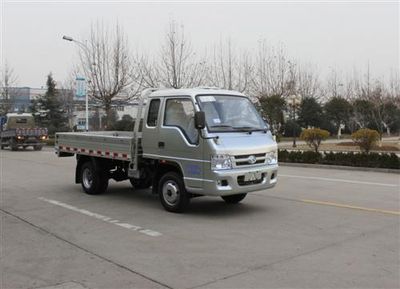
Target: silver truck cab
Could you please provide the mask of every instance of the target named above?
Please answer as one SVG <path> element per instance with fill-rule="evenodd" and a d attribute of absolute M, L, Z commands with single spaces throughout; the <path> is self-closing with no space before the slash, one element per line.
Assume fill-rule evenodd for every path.
<path fill-rule="evenodd" d="M 277 160 L 277 145 L 266 124 L 259 114 L 250 100 L 243 94 L 232 91 L 216 89 L 199 88 L 197 89 L 183 89 L 159 90 L 150 94 L 146 108 L 142 131 L 142 138 L 143 158 L 156 159 L 160 162 L 176 164 L 182 173 L 185 186 L 188 192 L 195 195 L 228 196 L 235 195 L 244 198 L 246 193 L 262 190 L 272 187 L 276 184 L 278 167 Z M 202 111 L 205 122 L 205 127 L 199 130 L 195 128 L 195 113 Z"/>

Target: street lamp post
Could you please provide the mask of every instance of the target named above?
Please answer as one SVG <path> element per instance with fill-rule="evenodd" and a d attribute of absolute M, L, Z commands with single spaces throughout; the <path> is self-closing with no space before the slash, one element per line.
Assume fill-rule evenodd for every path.
<path fill-rule="evenodd" d="M 301 103 L 301 96 L 299 95 L 292 95 L 290 96 L 289 97 L 289 105 L 291 106 L 292 110 L 292 126 L 293 143 L 292 147 L 294 148 L 297 147 L 296 142 L 296 128 L 295 124 L 296 116 L 296 107 L 300 105 Z"/>
<path fill-rule="evenodd" d="M 76 40 L 69 36 L 65 36 L 65 35 L 61 38 L 64 40 L 68 41 L 73 42 L 79 46 L 85 53 L 87 57 L 88 59 L 90 54 L 88 47 L 83 43 L 77 40 Z M 86 107 L 86 113 L 85 130 L 88 131 L 89 131 L 89 111 L 88 98 L 88 94 L 86 91 L 85 95 Z"/>

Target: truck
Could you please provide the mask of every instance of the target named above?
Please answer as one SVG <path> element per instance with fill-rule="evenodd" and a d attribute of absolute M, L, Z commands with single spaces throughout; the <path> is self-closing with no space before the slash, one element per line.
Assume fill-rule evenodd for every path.
<path fill-rule="evenodd" d="M 44 143 L 48 138 L 48 132 L 47 128 L 39 127 L 36 126 L 34 116 L 29 113 L 9 113 L 3 118 L 5 122 L 1 127 L 0 131 L 1 145 L 1 150 L 8 146 L 12 151 L 16 151 L 20 146 L 24 149 L 31 145 L 35 150 L 41 150 L 44 145 Z"/>
<path fill-rule="evenodd" d="M 240 92 L 213 88 L 202 87 L 187 89 L 147 89 L 142 92 L 139 101 L 133 131 L 110 131 L 70 133 L 55 133 L 55 149 L 58 157 L 76 156 L 75 183 L 80 184 L 86 194 L 100 194 L 106 191 L 110 179 L 117 181 L 129 180 L 135 189 L 151 188 L 151 192 L 158 195 L 163 207 L 170 212 L 184 212 L 192 198 L 202 196 L 220 196 L 226 203 L 235 204 L 243 200 L 248 193 L 273 188 L 277 182 L 278 167 L 277 156 L 277 145 L 268 125 L 258 112 L 250 99 Z"/>

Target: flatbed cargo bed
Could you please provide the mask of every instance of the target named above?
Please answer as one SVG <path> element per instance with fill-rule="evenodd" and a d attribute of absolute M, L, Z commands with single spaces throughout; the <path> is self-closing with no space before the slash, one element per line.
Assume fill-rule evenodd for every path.
<path fill-rule="evenodd" d="M 131 147 L 134 142 L 133 132 L 121 131 L 99 131 L 97 132 L 75 132 L 57 133 L 55 145 L 57 153 L 79 154 L 122 160 L 131 160 Z M 141 151 L 140 147 L 141 133 L 138 134 L 139 140 L 139 155 Z"/>

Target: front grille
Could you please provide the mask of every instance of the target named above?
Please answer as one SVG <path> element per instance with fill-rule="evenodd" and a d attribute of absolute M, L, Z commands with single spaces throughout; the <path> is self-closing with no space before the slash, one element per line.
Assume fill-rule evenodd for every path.
<path fill-rule="evenodd" d="M 265 163 L 265 159 L 266 153 L 257 153 L 259 154 L 254 154 L 238 155 L 234 156 L 235 166 L 248 166 Z M 254 163 L 249 163 L 249 160 L 248 160 L 250 156 L 254 156 L 256 158 L 256 162 Z"/>
<path fill-rule="evenodd" d="M 253 164 L 249 164 L 248 161 L 246 161 L 240 162 L 236 161 L 236 165 L 238 166 L 249 165 L 253 165 Z M 257 164 L 264 163 L 265 161 L 265 159 L 261 160 L 257 160 L 254 164 Z"/>

